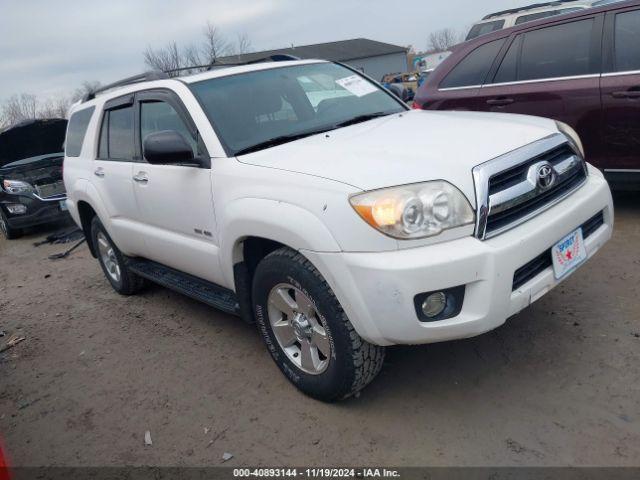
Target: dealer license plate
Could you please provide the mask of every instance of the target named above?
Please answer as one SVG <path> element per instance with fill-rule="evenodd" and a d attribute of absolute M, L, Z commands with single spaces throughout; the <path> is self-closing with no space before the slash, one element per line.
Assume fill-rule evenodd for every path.
<path fill-rule="evenodd" d="M 59 202 L 59 207 L 61 211 L 67 211 L 67 209 L 66 200 L 62 200 L 60 201 Z"/>
<path fill-rule="evenodd" d="M 580 227 L 562 239 L 553 246 L 551 251 L 555 278 L 559 279 L 563 277 L 573 270 L 587 259 L 587 254 L 583 239 L 582 229 Z"/>

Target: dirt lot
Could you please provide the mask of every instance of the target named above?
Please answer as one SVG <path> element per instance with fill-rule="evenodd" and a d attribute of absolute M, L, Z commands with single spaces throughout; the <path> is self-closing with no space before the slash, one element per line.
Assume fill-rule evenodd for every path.
<path fill-rule="evenodd" d="M 330 406 L 307 398 L 290 386 L 269 358 L 254 327 L 157 286 L 131 298 L 114 294 L 85 246 L 67 260 L 49 261 L 47 255 L 66 249 L 61 245 L 35 247 L 31 244 L 51 231 L 42 228 L 20 241 L 0 242 L 0 330 L 7 332 L 0 344 L 17 331 L 27 339 L 0 356 L 0 428 L 14 465 L 219 465 L 224 451 L 235 455 L 226 465 L 491 465 L 640 465 L 640 195 L 618 196 L 615 237 L 592 261 L 555 290 L 497 330 L 473 339 L 428 346 L 390 348 L 382 375 L 358 398 Z M 150 430 L 153 446 L 145 446 L 144 431 Z"/>

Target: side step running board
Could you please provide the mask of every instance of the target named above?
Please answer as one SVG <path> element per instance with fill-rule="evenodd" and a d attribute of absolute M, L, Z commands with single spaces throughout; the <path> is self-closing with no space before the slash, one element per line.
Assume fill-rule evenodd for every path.
<path fill-rule="evenodd" d="M 230 314 L 239 315 L 239 305 L 235 293 L 228 289 L 207 281 L 149 260 L 134 258 L 127 258 L 128 267 L 135 273 L 144 278 L 209 305 Z"/>

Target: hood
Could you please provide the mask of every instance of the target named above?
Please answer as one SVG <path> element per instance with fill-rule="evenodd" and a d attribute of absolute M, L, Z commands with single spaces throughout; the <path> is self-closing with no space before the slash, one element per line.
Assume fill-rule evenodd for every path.
<path fill-rule="evenodd" d="M 472 167 L 557 132 L 557 128 L 552 120 L 521 115 L 469 112 L 445 112 L 412 110 L 310 137 L 238 157 L 240 162 L 322 177 L 348 184 L 362 190 L 368 190 L 438 179 L 446 180 L 462 190 L 473 203 L 474 193 Z"/>
<path fill-rule="evenodd" d="M 44 119 L 27 121 L 14 126 L 0 133 L 0 167 L 9 163 L 28 158 L 62 151 L 66 133 L 67 120 L 63 119 Z"/>

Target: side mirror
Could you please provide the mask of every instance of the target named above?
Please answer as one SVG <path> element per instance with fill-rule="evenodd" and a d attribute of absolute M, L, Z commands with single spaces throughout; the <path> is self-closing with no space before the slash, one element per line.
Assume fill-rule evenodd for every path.
<path fill-rule="evenodd" d="M 192 147 L 179 132 L 172 130 L 166 130 L 155 132 L 148 135 L 144 138 L 143 145 L 143 153 L 145 160 L 151 164 L 172 164 L 189 163 L 198 164 L 199 162 L 195 161 Z"/>

